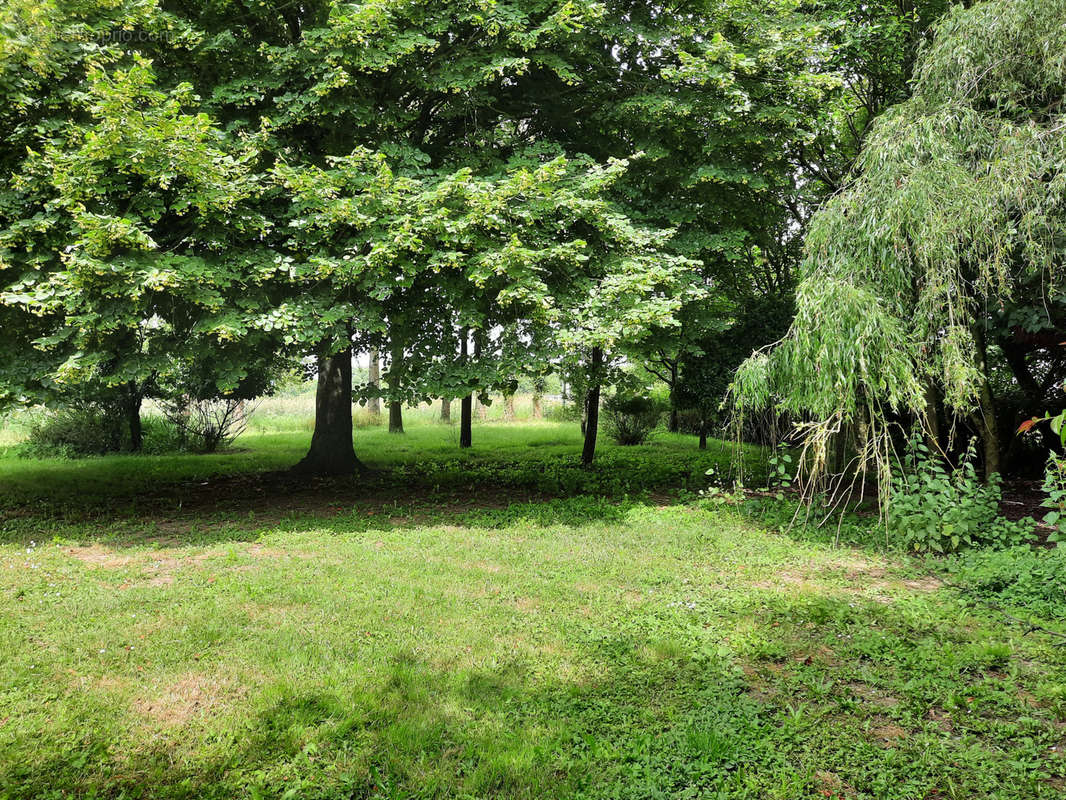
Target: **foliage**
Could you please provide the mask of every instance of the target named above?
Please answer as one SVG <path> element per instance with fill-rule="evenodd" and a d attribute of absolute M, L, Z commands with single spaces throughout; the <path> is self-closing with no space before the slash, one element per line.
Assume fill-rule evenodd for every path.
<path fill-rule="evenodd" d="M 804 277 L 796 296 L 797 317 L 782 344 L 747 360 L 735 379 L 733 397 L 740 411 L 772 405 L 780 410 L 814 418 L 807 431 L 815 466 L 823 465 L 828 432 L 865 418 L 886 481 L 888 464 L 886 419 L 894 412 L 927 413 L 927 388 L 933 386 L 950 413 L 971 417 L 983 438 L 987 471 L 996 472 L 999 446 L 990 394 L 986 313 L 1026 285 L 1045 292 L 1058 283 L 1063 264 L 1059 243 L 1066 232 L 1062 88 L 1066 80 L 1066 7 L 1058 0 L 988 0 L 952 10 L 938 26 L 934 42 L 920 55 L 913 97 L 885 112 L 876 122 L 858 160 L 856 178 L 815 216 L 807 235 Z"/>
<path fill-rule="evenodd" d="M 1049 509 L 1042 521 L 1053 529 L 1053 533 L 1048 537 L 1050 542 L 1066 541 L 1066 457 L 1051 451 L 1047 460 L 1042 488 L 1047 496 L 1041 505 Z M 1058 437 L 1061 444 L 1066 445 L 1066 411 L 1054 415 L 1046 414 L 1041 418 L 1034 417 L 1022 423 L 1018 430 L 1019 434 L 1029 433 L 1036 425 L 1047 422 L 1052 433 Z"/>
<path fill-rule="evenodd" d="M 1031 541 L 1035 532 L 1032 520 L 1010 521 L 1000 515 L 1001 480 L 998 474 L 992 476 L 986 484 L 980 481 L 974 468 L 972 447 L 958 466 L 950 470 L 918 437 L 911 439 L 903 466 L 894 477 L 887 521 L 889 532 L 900 544 L 911 550 L 947 553 L 974 547 L 1005 548 Z"/>
<path fill-rule="evenodd" d="M 1049 455 L 1042 487 L 1047 496 L 1043 502 L 1043 506 L 1049 509 L 1043 519 L 1044 523 L 1053 528 L 1053 533 L 1049 535 L 1048 540 L 1054 542 L 1061 542 L 1066 541 L 1066 458 L 1053 453 Z"/>
<path fill-rule="evenodd" d="M 1032 548 L 1028 546 L 1016 546 L 1001 550 L 974 550 L 955 557 L 947 564 L 954 582 L 966 591 L 979 597 L 1021 609 L 1038 618 L 1049 620 L 1066 620 L 1066 549 L 1059 547 L 1049 550 Z"/>
<path fill-rule="evenodd" d="M 22 458 L 79 458 L 127 451 L 131 449 L 129 433 L 120 409 L 100 402 L 84 402 L 34 414 L 26 439 L 16 450 Z M 141 449 L 145 454 L 158 455 L 178 452 L 184 449 L 184 438 L 178 428 L 162 417 L 149 415 L 143 419 L 143 441 Z"/>
<path fill-rule="evenodd" d="M 164 413 L 169 423 L 180 432 L 183 439 L 196 451 L 214 454 L 219 448 L 228 446 L 246 430 L 248 416 L 255 410 L 250 404 L 239 399 L 197 400 L 183 398 L 177 401 L 163 404 Z"/>
<path fill-rule="evenodd" d="M 27 441 L 22 451 L 26 457 L 81 457 L 116 452 L 128 448 L 128 437 L 124 437 L 123 419 L 118 409 L 94 403 L 85 403 L 42 414 L 31 424 Z"/>
<path fill-rule="evenodd" d="M 608 432 L 617 444 L 627 446 L 643 444 L 661 420 L 663 409 L 660 403 L 649 397 L 636 395 L 615 394 L 604 402 L 604 414 Z"/>

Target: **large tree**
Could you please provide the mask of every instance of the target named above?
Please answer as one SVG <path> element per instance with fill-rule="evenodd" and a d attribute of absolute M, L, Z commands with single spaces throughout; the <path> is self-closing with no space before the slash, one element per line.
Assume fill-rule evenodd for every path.
<path fill-rule="evenodd" d="M 807 255 L 794 324 L 782 344 L 747 361 L 736 377 L 733 394 L 741 410 L 771 404 L 783 411 L 812 418 L 807 432 L 815 469 L 824 465 L 828 437 L 851 423 L 866 431 L 866 455 L 880 454 L 879 465 L 888 467 L 888 421 L 901 415 L 923 420 L 933 434 L 940 414 L 969 424 L 982 438 L 986 473 L 999 471 L 1000 447 L 993 369 L 999 355 L 991 335 L 1006 311 L 1020 303 L 1029 308 L 1028 330 L 1054 328 L 1066 230 L 1066 6 L 1057 0 L 987 0 L 968 8 L 957 8 L 938 25 L 934 43 L 920 56 L 913 96 L 880 116 L 859 158 L 857 176 L 815 217 L 806 241 Z"/>

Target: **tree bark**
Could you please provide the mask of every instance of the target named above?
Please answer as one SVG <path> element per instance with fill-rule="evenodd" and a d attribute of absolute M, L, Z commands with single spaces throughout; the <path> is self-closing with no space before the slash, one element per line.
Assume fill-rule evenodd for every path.
<path fill-rule="evenodd" d="M 451 423 L 451 398 L 441 398 L 440 419 L 442 423 Z"/>
<path fill-rule="evenodd" d="M 595 346 L 592 350 L 590 366 L 590 387 L 587 394 L 585 404 L 585 417 L 584 444 L 582 454 L 582 465 L 589 466 L 594 460 L 598 428 L 598 422 L 600 395 L 600 377 L 599 372 L 603 362 L 603 353 L 601 348 Z"/>
<path fill-rule="evenodd" d="M 514 394 L 508 394 L 504 396 L 505 403 L 504 406 L 504 417 L 505 421 L 514 421 L 516 417 L 515 406 L 515 399 Z"/>
<path fill-rule="evenodd" d="M 708 436 L 707 431 L 707 425 L 705 420 L 701 418 L 699 432 L 699 443 L 698 448 L 702 451 L 707 449 Z"/>
<path fill-rule="evenodd" d="M 390 401 L 389 406 L 389 433 L 404 434 L 402 415 L 402 403 L 399 401 Z"/>
<path fill-rule="evenodd" d="M 974 327 L 974 334 L 977 346 L 978 366 L 981 377 L 979 392 L 979 409 L 972 419 L 981 435 L 984 458 L 984 477 L 987 482 L 993 474 L 1000 472 L 1000 441 L 994 400 L 988 378 L 987 353 L 985 336 L 980 321 Z"/>
<path fill-rule="evenodd" d="M 939 400 L 936 388 L 933 382 L 929 381 L 926 386 L 925 395 L 925 421 L 927 429 L 927 436 L 930 441 L 931 448 L 934 452 L 941 453 L 946 452 L 941 435 L 939 420 Z"/>
<path fill-rule="evenodd" d="M 310 448 L 307 454 L 294 468 L 295 472 L 310 475 L 337 475 L 353 473 L 362 466 L 354 453 L 352 414 L 352 352 L 350 347 L 334 355 L 322 355 L 318 357 L 318 367 L 315 426 Z"/>
<path fill-rule="evenodd" d="M 369 383 L 372 389 L 376 390 L 380 390 L 380 360 L 377 348 L 371 348 L 369 355 Z M 368 402 L 368 412 L 375 417 L 379 417 L 381 413 L 380 398 L 374 395 Z"/>
<path fill-rule="evenodd" d="M 140 391 L 134 384 L 127 386 L 123 403 L 123 413 L 126 419 L 130 437 L 130 451 L 139 452 L 143 445 L 143 427 L 140 413 L 142 402 L 142 396 Z"/>
<path fill-rule="evenodd" d="M 460 427 L 459 448 L 471 448 L 472 440 L 472 394 L 467 394 L 461 399 L 460 416 Z M 464 329 L 461 341 L 461 349 L 460 353 L 462 364 L 466 364 L 469 353 L 469 334 Z"/>
<path fill-rule="evenodd" d="M 543 417 L 542 404 L 542 397 L 545 386 L 545 382 L 543 378 L 536 378 L 533 383 L 532 408 L 532 417 L 535 419 L 540 419 Z"/>
<path fill-rule="evenodd" d="M 669 387 L 669 395 L 670 409 L 668 425 L 668 431 L 676 434 L 679 430 L 679 413 L 675 398 L 675 388 L 677 383 L 678 371 L 678 365 L 676 360 L 670 362 L 670 371 L 671 381 Z"/>

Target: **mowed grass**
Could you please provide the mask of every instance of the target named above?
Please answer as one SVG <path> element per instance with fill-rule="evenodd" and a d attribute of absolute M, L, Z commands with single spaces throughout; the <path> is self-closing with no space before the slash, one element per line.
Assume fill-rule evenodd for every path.
<path fill-rule="evenodd" d="M 210 457 L 119 457 L 55 463 L 0 458 L 0 797 L 290 798 L 1059 798 L 1066 787 L 1066 649 L 1041 632 L 1028 632 L 902 557 L 786 535 L 727 505 L 713 505 L 658 483 L 727 459 L 727 444 L 698 455 L 691 438 L 662 436 L 642 449 L 604 448 L 601 472 L 576 468 L 577 426 L 546 424 L 478 427 L 474 452 L 456 456 L 441 426 L 413 426 L 402 439 L 377 430 L 358 431 L 359 453 L 377 473 L 299 488 L 250 475 L 294 463 L 308 442 L 306 433 L 264 433 L 241 441 L 244 451 Z M 218 486 L 207 476 L 243 471 L 246 476 Z M 561 475 L 583 473 L 573 494 Z"/>

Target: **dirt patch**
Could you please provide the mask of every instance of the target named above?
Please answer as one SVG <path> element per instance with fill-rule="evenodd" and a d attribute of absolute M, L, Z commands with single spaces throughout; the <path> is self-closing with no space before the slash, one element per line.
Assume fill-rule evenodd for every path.
<path fill-rule="evenodd" d="M 925 717 L 933 722 L 942 730 L 946 732 L 950 732 L 954 729 L 950 714 L 946 711 L 942 709 L 934 707 L 929 709 Z"/>
<path fill-rule="evenodd" d="M 202 674 L 190 673 L 182 676 L 174 683 L 147 697 L 136 698 L 133 702 L 134 710 L 158 724 L 169 726 L 182 725 L 199 715 L 209 712 L 216 712 L 228 703 L 245 695 L 244 689 Z"/>
<path fill-rule="evenodd" d="M 875 722 L 870 729 L 870 735 L 873 740 L 885 747 L 892 747 L 900 740 L 907 737 L 907 731 L 897 724 L 882 718 L 875 718 Z"/>
<path fill-rule="evenodd" d="M 288 557 L 295 554 L 279 548 L 270 547 L 260 544 L 252 544 L 243 550 L 242 554 L 257 558 L 262 558 L 279 559 Z M 301 553 L 296 555 L 306 555 Z"/>
<path fill-rule="evenodd" d="M 839 594 L 867 598 L 882 603 L 892 603 L 894 594 L 904 590 L 915 592 L 933 592 L 943 587 L 943 583 L 932 575 L 909 579 L 892 577 L 888 568 L 873 564 L 856 553 L 825 564 L 810 564 L 801 569 L 785 570 L 774 574 L 772 578 L 755 581 L 750 584 L 754 588 L 773 591 L 828 595 Z M 831 582 L 843 578 L 847 585 L 836 585 Z"/>
<path fill-rule="evenodd" d="M 524 613 L 533 613 L 538 609 L 539 605 L 535 598 L 519 597 L 515 599 L 515 605 L 518 610 Z"/>
<path fill-rule="evenodd" d="M 464 569 L 475 570 L 494 574 L 502 571 L 502 567 L 498 564 L 485 561 L 477 561 L 473 562 L 467 562 L 463 564 Z"/>
<path fill-rule="evenodd" d="M 127 566 L 134 560 L 132 556 L 120 554 L 101 545 L 94 544 L 89 546 L 75 546 L 64 548 L 65 553 L 75 559 L 93 568 L 119 569 Z"/>
<path fill-rule="evenodd" d="M 890 708 L 898 706 L 901 700 L 890 694 L 886 693 L 876 687 L 860 682 L 854 681 L 846 684 L 846 688 L 856 697 L 866 702 L 885 708 Z"/>

